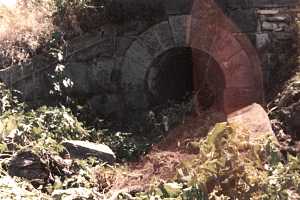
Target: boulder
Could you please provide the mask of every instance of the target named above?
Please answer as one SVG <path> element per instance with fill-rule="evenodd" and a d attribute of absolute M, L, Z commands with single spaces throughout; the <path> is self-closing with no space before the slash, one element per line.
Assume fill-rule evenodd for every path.
<path fill-rule="evenodd" d="M 70 154 L 71 157 L 81 159 L 85 159 L 89 157 L 95 157 L 105 162 L 112 163 L 115 161 L 116 157 L 113 151 L 106 145 L 102 144 L 98 144 L 86 141 L 71 140 L 67 140 L 62 143 L 65 148 L 67 149 Z"/>
<path fill-rule="evenodd" d="M 17 154 L 13 156 L 8 165 L 8 172 L 10 176 L 14 176 L 21 177 L 25 178 L 29 180 L 33 180 L 38 184 L 43 184 L 48 182 L 51 177 L 50 171 L 45 163 L 43 163 L 40 157 L 34 153 L 30 151 L 21 151 L 17 153 Z"/>
<path fill-rule="evenodd" d="M 250 135 L 250 139 L 254 140 L 262 136 L 263 135 L 274 135 L 269 117 L 265 110 L 258 104 L 254 103 L 229 115 L 228 117 L 228 121 L 229 123 L 233 123 L 243 127 L 244 128 L 249 131 Z"/>

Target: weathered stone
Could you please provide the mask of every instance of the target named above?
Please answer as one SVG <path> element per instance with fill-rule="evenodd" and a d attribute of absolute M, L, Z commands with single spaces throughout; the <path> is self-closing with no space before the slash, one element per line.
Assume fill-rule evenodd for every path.
<path fill-rule="evenodd" d="M 283 31 L 287 30 L 289 28 L 288 24 L 284 23 L 280 23 L 279 22 L 278 27 L 279 28 L 275 29 L 276 32 Z"/>
<path fill-rule="evenodd" d="M 270 4 L 272 5 L 272 3 L 274 7 L 285 6 L 289 6 L 294 5 L 300 2 L 297 0 L 275 0 L 277 1 L 271 0 Z M 252 0 L 255 1 L 264 1 L 262 0 Z"/>
<path fill-rule="evenodd" d="M 118 40 L 116 42 L 116 48 L 114 53 L 116 56 L 120 56 L 120 57 L 124 55 L 126 52 L 126 51 L 135 40 L 135 38 L 134 37 L 130 37 L 125 36 L 121 37 L 118 37 Z"/>
<path fill-rule="evenodd" d="M 153 58 L 153 57 L 148 49 L 148 46 L 142 43 L 141 41 L 137 40 L 136 41 L 132 43 L 132 44 L 127 51 L 125 55 L 129 60 L 132 60 L 139 63 L 147 63 L 147 62 L 152 60 Z"/>
<path fill-rule="evenodd" d="M 153 28 L 156 35 L 162 47 L 162 50 L 166 50 L 175 47 L 175 44 L 173 36 L 170 25 L 169 24 L 167 21 L 163 21 L 154 27 Z"/>
<path fill-rule="evenodd" d="M 263 108 L 258 104 L 253 104 L 233 113 L 228 116 L 228 122 L 230 123 L 234 123 L 246 129 L 250 132 L 250 139 L 256 139 L 264 135 L 269 134 L 273 135 L 273 132 L 270 121 L 267 114 Z"/>
<path fill-rule="evenodd" d="M 221 0 L 216 0 L 217 3 L 223 7 L 236 8 L 248 8 L 252 6 L 253 5 L 249 4 L 249 0 L 225 0 L 227 1 Z"/>
<path fill-rule="evenodd" d="M 277 8 L 281 6 L 289 6 L 297 3 L 297 0 L 257 0 L 215 0 L 221 4 L 225 2 L 228 4 L 225 6 L 232 8 L 252 8 L 254 7 L 264 9 L 269 7 L 272 8 Z"/>
<path fill-rule="evenodd" d="M 152 60 L 141 60 L 143 59 L 137 60 L 133 58 L 127 57 L 126 60 L 124 60 L 122 67 L 122 84 L 124 84 L 124 87 L 131 86 L 133 86 L 141 83 L 143 80 L 145 76 L 149 66 L 151 64 Z"/>
<path fill-rule="evenodd" d="M 34 153 L 30 151 L 22 151 L 20 152 L 19 152 L 15 155 L 13 157 L 9 163 L 8 168 L 8 172 L 10 176 L 14 176 L 21 177 L 25 178 L 29 180 L 32 180 L 40 184 L 43 184 L 48 183 L 48 179 L 50 178 L 50 172 L 46 165 L 42 161 L 39 156 L 38 156 Z"/>
<path fill-rule="evenodd" d="M 118 112 L 120 112 L 124 103 L 121 99 L 122 99 L 119 94 L 104 94 L 102 95 L 97 95 L 88 100 L 87 103 L 93 110 L 94 114 L 100 114 L 106 116 L 117 115 Z"/>
<path fill-rule="evenodd" d="M 253 71 L 251 68 L 249 59 L 244 51 L 240 51 L 240 52 L 233 56 L 225 63 L 224 64 L 224 68 L 223 72 L 225 76 L 226 87 L 237 87 L 235 86 L 244 87 L 252 87 L 255 85 L 256 81 L 254 78 Z"/>
<path fill-rule="evenodd" d="M 164 16 L 166 12 L 165 9 L 163 0 L 151 0 L 153 1 L 145 0 L 125 0 L 127 1 L 121 0 L 114 0 L 109 4 L 109 8 L 108 8 L 111 20 L 118 23 L 124 22 L 132 20 L 145 20 L 145 21 L 154 19 L 153 18 L 153 13 L 155 13 L 155 18 L 160 18 Z"/>
<path fill-rule="evenodd" d="M 114 59 L 98 59 L 95 64 L 86 67 L 88 71 L 87 74 L 87 79 L 90 80 L 89 83 L 90 86 L 92 91 L 101 90 L 111 91 L 115 91 L 116 90 L 116 86 L 112 81 L 112 75 L 113 71 L 115 68 L 115 63 Z"/>
<path fill-rule="evenodd" d="M 256 89 L 257 85 L 254 85 L 250 87 L 240 87 L 238 86 L 224 89 L 224 110 L 225 114 L 229 115 L 253 103 L 253 102 L 257 102 L 261 104 L 264 103 L 261 101 L 263 101 L 262 97 L 263 95 L 261 89 Z"/>
<path fill-rule="evenodd" d="M 289 15 L 278 15 L 274 16 L 266 16 L 265 20 L 269 22 L 290 22 L 290 20 L 291 20 Z"/>
<path fill-rule="evenodd" d="M 262 30 L 267 31 L 273 31 L 277 29 L 278 29 L 278 25 L 274 23 L 266 22 L 266 21 L 262 23 Z"/>
<path fill-rule="evenodd" d="M 227 62 L 234 56 L 244 50 L 242 48 L 241 46 L 234 36 L 231 33 L 224 30 L 218 30 L 218 37 L 215 37 L 214 41 L 212 44 L 210 48 L 212 52 L 211 54 L 217 59 L 219 63 Z M 230 45 L 230 51 L 227 49 Z"/>
<path fill-rule="evenodd" d="M 88 66 L 83 62 L 70 62 L 72 63 L 68 63 L 65 69 L 65 76 L 72 78 L 70 79 L 73 83 L 73 86 L 67 88 L 67 91 L 73 94 L 87 94 L 91 92 L 91 84 L 89 76 L 90 76 L 89 71 L 89 66 Z"/>
<path fill-rule="evenodd" d="M 279 10 L 277 9 L 265 9 L 261 10 L 257 10 L 257 14 L 264 15 L 274 15 L 279 13 Z"/>
<path fill-rule="evenodd" d="M 237 24 L 240 32 L 255 32 L 257 27 L 257 23 L 255 9 L 253 8 L 251 9 L 239 9 L 231 11 L 229 13 L 230 18 Z M 246 21 L 249 23 L 244 23 Z"/>
<path fill-rule="evenodd" d="M 191 16 L 187 15 L 183 15 L 179 16 L 169 16 L 169 24 L 170 24 L 173 35 L 174 40 L 177 46 L 186 46 L 187 44 L 187 32 L 189 25 L 188 23 L 190 23 L 189 18 Z"/>
<path fill-rule="evenodd" d="M 153 59 L 153 56 L 149 53 L 148 48 L 148 47 L 143 45 L 140 41 L 135 41 L 130 47 L 127 51 L 121 67 L 122 75 L 121 81 L 125 90 L 125 91 L 129 91 L 135 88 L 139 87 L 144 88 L 143 84 L 146 73 Z M 142 92 L 139 90 L 134 90 L 137 92 Z"/>
<path fill-rule="evenodd" d="M 88 61 L 96 57 L 110 57 L 113 55 L 114 49 L 114 40 L 111 38 L 104 39 L 99 35 L 99 36 L 94 38 L 86 44 L 84 45 L 79 45 L 82 43 L 76 44 L 81 46 L 79 47 L 69 54 L 73 55 L 70 57 L 75 61 Z M 80 51 L 77 50 L 80 49 Z"/>
<path fill-rule="evenodd" d="M 115 161 L 116 157 L 112 150 L 107 146 L 103 144 L 98 144 L 90 142 L 85 141 L 67 140 L 62 143 L 68 151 L 72 157 L 81 159 L 85 159 L 89 157 L 95 157 L 105 162 L 113 163 Z"/>
<path fill-rule="evenodd" d="M 177 15 L 188 14 L 190 12 L 193 2 L 193 0 L 165 0 L 164 3 L 166 11 L 168 15 Z"/>
<path fill-rule="evenodd" d="M 269 45 L 270 41 L 270 38 L 268 33 L 259 33 L 257 34 L 256 35 L 256 48 L 260 49 L 265 47 Z"/>
<path fill-rule="evenodd" d="M 154 57 L 157 56 L 157 52 L 161 52 L 159 51 L 164 47 L 162 47 L 160 42 L 153 29 L 150 29 L 139 36 L 138 40 L 140 41 L 142 45 L 147 47 L 148 52 Z"/>
<path fill-rule="evenodd" d="M 140 80 L 140 82 L 139 84 L 131 85 L 127 86 L 124 91 L 125 95 L 126 93 L 125 102 L 121 102 L 126 104 L 126 109 L 130 110 L 139 111 L 143 111 L 148 108 L 149 103 L 145 89 L 145 85 L 144 84 L 145 80 Z"/>
<path fill-rule="evenodd" d="M 294 36 L 294 35 L 293 33 L 285 32 L 277 32 L 277 33 L 273 35 L 274 39 L 281 40 L 293 40 Z"/>

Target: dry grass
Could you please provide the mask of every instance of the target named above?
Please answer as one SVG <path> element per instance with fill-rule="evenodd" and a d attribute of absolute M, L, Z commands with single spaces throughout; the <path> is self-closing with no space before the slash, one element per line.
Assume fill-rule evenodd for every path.
<path fill-rule="evenodd" d="M 11 7 L 11 8 L 0 6 L 0 67 L 3 68 L 16 64 L 21 64 L 27 61 L 29 57 L 35 54 L 37 49 L 41 46 L 42 42 L 50 38 L 51 34 L 54 29 L 52 21 L 52 15 L 55 10 L 54 4 L 52 0 L 44 0 L 39 2 L 32 0 L 25 1 L 18 2 L 18 4 L 15 8 Z"/>

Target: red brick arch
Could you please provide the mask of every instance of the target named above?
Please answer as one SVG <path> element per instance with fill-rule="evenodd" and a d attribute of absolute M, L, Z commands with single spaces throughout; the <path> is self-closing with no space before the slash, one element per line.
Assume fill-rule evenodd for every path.
<path fill-rule="evenodd" d="M 193 62 L 195 68 L 204 64 L 208 67 L 218 67 L 221 69 L 211 71 L 221 71 L 225 81 L 222 87 L 222 105 L 220 105 L 226 114 L 229 114 L 253 103 L 263 103 L 264 98 L 263 89 L 263 83 L 260 63 L 258 57 L 254 48 L 246 35 L 239 32 L 238 28 L 226 17 L 213 0 L 195 0 L 192 10 L 190 15 L 170 16 L 168 20 L 155 25 L 140 35 L 132 44 L 124 55 L 122 70 L 122 78 L 123 84 L 133 86 L 133 90 L 143 88 L 145 83 L 146 73 L 150 66 L 153 60 L 164 52 L 175 47 L 191 47 L 193 50 Z M 201 63 L 204 61 L 199 58 L 199 50 L 213 58 L 214 62 L 213 66 L 209 63 Z M 194 83 L 197 90 L 197 81 L 202 75 L 200 70 L 194 69 Z M 144 98 L 142 92 L 137 91 L 138 95 L 135 94 L 135 98 L 140 100 Z"/>
<path fill-rule="evenodd" d="M 245 34 L 239 32 L 239 30 L 215 3 L 213 0 L 196 0 L 193 6 L 190 21 L 190 25 L 187 30 L 189 34 L 188 42 L 192 48 L 199 49 L 206 52 L 216 60 L 224 74 L 225 80 L 223 103 L 225 113 L 231 113 L 253 103 L 263 103 L 264 96 L 263 93 L 263 84 L 261 66 L 258 57 L 254 48 Z"/>

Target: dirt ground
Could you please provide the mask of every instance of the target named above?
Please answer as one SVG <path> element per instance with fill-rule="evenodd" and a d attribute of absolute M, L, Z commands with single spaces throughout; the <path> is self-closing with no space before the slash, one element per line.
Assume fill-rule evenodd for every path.
<path fill-rule="evenodd" d="M 210 111 L 209 111 L 199 114 L 201 115 L 193 114 L 186 118 L 183 123 L 168 132 L 167 136 L 158 144 L 153 146 L 148 154 L 142 158 L 139 162 L 128 164 L 128 173 L 122 173 L 115 174 L 109 194 L 120 190 L 128 192 L 137 191 L 143 191 L 149 189 L 151 183 L 162 183 L 174 178 L 177 172 L 177 169 L 184 160 L 191 160 L 197 156 L 197 149 L 193 148 L 190 142 L 199 140 L 205 136 L 215 123 L 224 121 L 224 117 L 222 114 Z"/>

